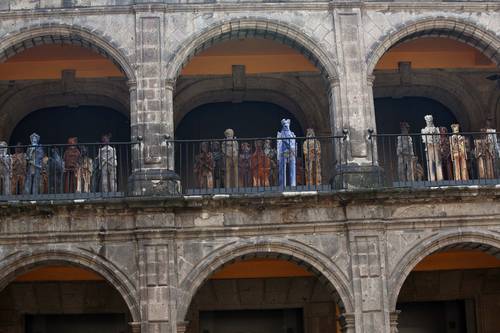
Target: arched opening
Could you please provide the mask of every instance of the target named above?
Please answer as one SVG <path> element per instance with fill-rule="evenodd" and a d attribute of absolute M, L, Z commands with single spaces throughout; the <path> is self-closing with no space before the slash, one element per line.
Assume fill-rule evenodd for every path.
<path fill-rule="evenodd" d="M 368 70 L 374 74 L 373 92 L 377 130 L 377 147 L 379 162 L 384 170 L 386 185 L 399 186 L 454 185 L 496 179 L 499 173 L 497 163 L 499 152 L 496 133 L 496 119 L 489 104 L 498 87 L 488 77 L 498 72 L 497 60 L 489 47 L 496 42 L 487 33 L 468 36 L 467 29 L 457 22 L 452 26 L 441 22 L 422 21 L 392 35 L 376 48 L 368 62 Z M 468 132 L 460 138 L 452 139 L 451 123 L 456 123 L 460 132 Z M 436 131 L 436 136 L 420 136 L 422 131 Z M 433 125 L 428 125 L 425 119 L 426 114 L 433 117 Z M 416 135 L 397 137 L 402 132 Z M 479 134 L 487 130 L 494 134 L 489 135 Z M 453 146 L 450 140 L 462 140 Z"/>
<path fill-rule="evenodd" d="M 236 26 L 228 23 L 228 29 L 209 29 L 182 48 L 172 63 L 172 75 L 178 75 L 174 96 L 174 120 L 177 128 L 175 136 L 184 140 L 203 139 L 208 141 L 224 139 L 224 129 L 234 129 L 236 138 L 276 138 L 276 134 L 281 128 L 281 116 L 291 119 L 293 128 L 297 130 L 296 136 L 304 136 L 307 128 L 312 128 L 318 137 L 332 136 L 329 101 L 330 89 L 327 78 L 332 72 L 329 62 L 308 48 L 308 41 L 297 35 L 291 28 L 284 32 L 273 28 L 273 24 L 269 22 L 264 26 L 244 21 Z M 223 190 L 236 188 L 277 187 L 279 182 L 270 176 L 264 175 L 262 181 L 254 181 L 251 176 L 228 185 L 215 179 L 199 180 L 193 166 L 201 148 L 192 142 L 184 142 L 177 149 L 177 162 L 181 153 L 184 157 L 191 154 L 193 162 L 176 163 L 182 179 L 192 179 L 184 187 L 200 190 Z M 332 175 L 324 173 L 323 180 L 308 184 L 303 169 L 307 166 L 301 159 L 296 166 L 301 176 L 288 176 L 288 184 L 319 186 L 328 183 Z M 331 139 L 325 139 L 321 152 L 321 162 L 317 163 L 318 171 L 332 162 L 332 150 Z M 192 127 L 190 114 L 196 114 L 197 119 L 203 119 L 203 129 Z M 257 151 L 257 141 L 250 139 L 250 155 Z M 305 140 L 298 139 L 300 148 Z M 242 174 L 252 173 L 242 170 L 237 178 Z M 277 141 L 271 142 L 276 150 Z M 278 164 L 276 159 L 270 163 Z"/>
<path fill-rule="evenodd" d="M 126 143 L 130 141 L 130 95 L 126 80 L 134 80 L 134 74 L 121 52 L 104 39 L 89 32 L 70 27 L 54 26 L 55 27 L 36 28 L 6 37 L 0 45 L 3 60 L 0 64 L 0 141 L 8 142 L 7 158 L 20 162 L 11 170 L 10 181 L 5 181 L 2 174 L 0 196 L 25 194 L 32 195 L 46 194 L 105 193 L 121 194 L 125 191 L 130 170 L 130 147 Z M 33 155 L 35 169 L 30 173 L 23 161 L 23 152 L 27 154 L 32 132 L 39 135 L 40 152 Z M 112 145 L 99 145 L 105 136 Z M 70 143 L 78 142 L 77 146 L 65 146 Z M 99 153 L 101 149 L 106 150 L 105 156 Z M 109 163 L 104 162 L 106 156 Z"/>
<path fill-rule="evenodd" d="M 408 332 L 445 332 L 450 331 L 459 333 L 478 332 L 494 332 L 499 326 L 498 314 L 500 301 L 500 288 L 498 282 L 500 271 L 499 249 L 485 244 L 470 242 L 459 242 L 443 246 L 426 256 L 413 267 L 410 272 L 402 272 L 401 278 L 406 277 L 400 289 L 395 289 L 397 300 L 396 309 L 400 311 L 398 321 L 398 331 L 403 333 Z"/>
<path fill-rule="evenodd" d="M 135 321 L 117 286 L 113 285 L 100 274 L 92 270 L 74 264 L 61 262 L 48 262 L 31 265 L 22 269 L 14 276 L 3 282 L 4 287 L 0 292 L 0 313 L 4 314 L 0 319 L 0 327 L 7 332 L 46 333 L 69 332 L 78 332 L 115 333 L 132 332 L 129 323 Z"/>
<path fill-rule="evenodd" d="M 343 324 L 339 320 L 339 315 L 345 311 L 345 307 L 338 293 L 325 276 L 312 266 L 292 256 L 270 252 L 264 253 L 256 252 L 235 258 L 224 264 L 211 274 L 199 287 L 193 295 L 184 319 L 188 323 L 186 332 L 235 332 L 246 326 L 250 332 L 275 333 L 281 332 L 286 333 L 340 332 Z"/>

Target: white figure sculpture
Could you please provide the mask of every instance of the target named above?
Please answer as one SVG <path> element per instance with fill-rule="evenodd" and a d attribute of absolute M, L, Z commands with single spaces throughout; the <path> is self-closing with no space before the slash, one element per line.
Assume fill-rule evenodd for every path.
<path fill-rule="evenodd" d="M 109 145 L 110 136 L 105 134 L 102 138 L 102 142 L 104 145 L 100 148 L 97 156 L 100 174 L 101 184 L 101 192 L 117 192 L 117 177 L 116 173 L 117 163 L 116 149 Z"/>
<path fill-rule="evenodd" d="M 0 195 L 11 195 L 11 187 L 12 167 L 12 163 L 10 155 L 8 153 L 8 146 L 5 141 L 1 141 L 0 144 L 0 186 L 1 184 L 0 191 Z"/>
<path fill-rule="evenodd" d="M 438 127 L 434 126 L 433 119 L 433 115 L 426 115 L 424 118 L 426 122 L 426 127 L 421 130 L 422 136 L 422 140 L 425 146 L 426 157 L 427 163 L 427 172 L 429 181 L 439 181 L 443 180 L 442 167 L 441 162 L 440 139 L 440 132 Z"/>

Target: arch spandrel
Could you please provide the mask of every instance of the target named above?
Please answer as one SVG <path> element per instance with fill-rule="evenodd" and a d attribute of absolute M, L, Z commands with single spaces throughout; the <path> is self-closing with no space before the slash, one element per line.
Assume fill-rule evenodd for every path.
<path fill-rule="evenodd" d="M 314 271 L 319 278 L 327 283 L 330 287 L 334 289 L 337 295 L 337 303 L 343 312 L 350 313 L 354 311 L 353 295 L 347 278 L 337 266 L 334 262 L 318 251 L 296 242 L 286 241 L 262 241 L 255 239 L 250 239 L 243 242 L 233 242 L 210 253 L 200 261 L 201 262 L 192 268 L 185 278 L 179 281 L 179 286 L 177 316 L 177 323 L 184 322 L 191 302 L 199 289 L 203 284 L 213 273 L 227 264 L 240 258 L 250 255 L 274 255 L 286 257 L 300 265 L 303 265 Z"/>
<path fill-rule="evenodd" d="M 500 233 L 491 231 L 463 230 L 455 230 L 446 232 L 433 233 L 424 237 L 418 242 L 409 248 L 402 256 L 391 272 L 388 280 L 389 300 L 389 309 L 393 312 L 396 308 L 397 300 L 402 287 L 408 276 L 416 266 L 419 263 L 425 258 L 433 253 L 449 246 L 464 243 L 472 243 L 485 246 L 488 248 L 493 248 L 498 253 L 500 253 Z"/>
<path fill-rule="evenodd" d="M 457 18 L 433 15 L 431 16 L 423 16 L 417 19 L 413 16 L 407 20 L 402 19 L 399 21 L 395 20 L 390 26 L 386 26 L 379 39 L 371 43 L 367 43 L 367 54 L 366 59 L 368 76 L 372 74 L 378 62 L 387 51 L 392 47 L 406 41 L 424 37 L 438 37 L 449 38 L 463 42 L 477 49 L 490 59 L 498 66 L 500 66 L 500 36 L 482 26 L 476 22 L 457 17 Z"/>
<path fill-rule="evenodd" d="M 15 252 L 0 260 L 0 291 L 2 290 L 18 276 L 28 271 L 38 267 L 49 265 L 56 265 L 60 264 L 80 267 L 94 272 L 100 275 L 120 294 L 128 308 L 134 322 L 141 322 L 140 309 L 137 297 L 137 291 L 132 279 L 125 274 L 113 263 L 97 255 L 82 249 L 74 250 L 49 248 L 51 249 L 36 249 L 29 251 L 24 250 Z"/>

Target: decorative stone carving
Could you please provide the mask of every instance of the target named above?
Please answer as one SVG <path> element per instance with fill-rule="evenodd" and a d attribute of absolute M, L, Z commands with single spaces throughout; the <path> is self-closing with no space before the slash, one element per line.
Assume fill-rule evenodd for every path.
<path fill-rule="evenodd" d="M 244 142 L 241 144 L 238 164 L 239 170 L 239 187 L 252 187 L 252 182 L 251 159 L 252 158 L 251 151 L 251 147 L 248 142 Z"/>
<path fill-rule="evenodd" d="M 231 129 L 226 129 L 224 133 L 226 140 L 222 144 L 222 151 L 225 157 L 225 188 L 233 188 L 238 186 L 238 168 L 239 148 L 238 143 L 234 136 L 234 131 Z"/>
<path fill-rule="evenodd" d="M 40 185 L 41 170 L 42 166 L 42 161 L 44 157 L 44 153 L 43 148 L 39 145 L 40 137 L 37 133 L 32 133 L 30 139 L 31 145 L 28 147 L 26 155 L 27 166 L 27 170 L 25 182 L 25 194 L 33 194 L 35 195 L 39 193 Z"/>
<path fill-rule="evenodd" d="M 93 167 L 93 163 L 92 159 L 88 155 L 88 151 L 87 147 L 83 146 L 80 148 L 81 152 L 80 161 L 76 176 L 77 180 L 77 186 L 76 191 L 79 193 L 89 193 L 91 190 L 92 177 Z"/>
<path fill-rule="evenodd" d="M 66 147 L 63 157 L 64 163 L 64 193 L 75 193 L 77 186 L 77 175 L 79 168 L 80 170 L 81 155 L 80 151 L 77 146 L 78 140 L 76 137 L 69 137 L 67 143 L 70 145 Z"/>
<path fill-rule="evenodd" d="M 448 135 L 448 131 L 446 127 L 439 127 L 440 133 L 440 138 L 441 158 L 443 169 L 443 175 L 444 179 L 450 180 L 454 178 L 453 173 L 453 165 L 451 157 L 450 142 L 450 138 Z"/>
<path fill-rule="evenodd" d="M 280 187 L 284 187 L 289 185 L 295 188 L 296 184 L 296 144 L 295 135 L 290 129 L 290 119 L 282 119 L 281 123 L 282 127 L 281 131 L 277 132 L 277 156 L 279 167 L 279 183 Z M 287 183 L 287 173 L 288 175 L 290 184 Z"/>
<path fill-rule="evenodd" d="M 427 163 L 427 173 L 429 181 L 439 181 L 443 180 L 442 167 L 441 162 L 440 139 L 440 133 L 438 128 L 434 126 L 433 119 L 433 115 L 426 115 L 424 118 L 426 122 L 426 127 L 421 130 L 422 140 L 425 146 L 425 152 Z"/>
<path fill-rule="evenodd" d="M 267 139 L 264 143 L 264 154 L 269 158 L 270 162 L 270 178 L 269 176 L 270 185 L 273 186 L 277 185 L 278 179 L 278 173 L 277 152 L 274 148 L 271 140 Z"/>
<path fill-rule="evenodd" d="M 459 134 L 459 124 L 452 124 L 451 127 L 453 133 L 449 139 L 450 145 L 450 149 L 451 157 L 453 164 L 453 175 L 455 180 L 468 180 L 467 155 L 465 137 Z"/>
<path fill-rule="evenodd" d="M 401 122 L 400 125 L 401 131 L 401 135 L 397 137 L 397 145 L 396 149 L 398 161 L 398 175 L 399 181 L 404 181 L 402 182 L 410 181 L 410 182 L 415 180 L 415 164 L 416 158 L 414 153 L 412 137 L 409 134 L 409 124 L 406 122 Z"/>
<path fill-rule="evenodd" d="M 20 143 L 18 143 L 15 149 L 15 153 L 11 156 L 12 166 L 12 179 L 11 184 L 12 188 L 11 192 L 13 195 L 22 194 L 24 190 L 25 179 L 27 171 L 27 157 Z"/>
<path fill-rule="evenodd" d="M 252 154 L 251 163 L 253 186 L 258 187 L 269 187 L 270 185 L 271 159 L 264 153 L 264 142 L 261 140 L 257 140 L 255 143 L 255 152 Z"/>
<path fill-rule="evenodd" d="M 316 137 L 314 129 L 310 128 L 306 130 L 306 135 L 307 139 L 303 142 L 303 149 L 305 168 L 305 185 L 321 185 L 322 181 L 321 168 L 321 144 L 319 140 L 314 137 Z"/>
<path fill-rule="evenodd" d="M 115 148 L 109 145 L 110 139 L 110 134 L 102 135 L 102 140 L 103 146 L 99 148 L 98 155 L 97 159 L 100 173 L 100 183 L 102 192 L 117 192 L 117 177 L 116 173 L 117 163 L 117 157 Z"/>
<path fill-rule="evenodd" d="M 12 161 L 10 156 L 8 152 L 8 145 L 5 141 L 1 141 L 0 144 L 0 195 L 11 195 L 11 189 L 12 167 Z"/>
<path fill-rule="evenodd" d="M 196 157 L 196 159 L 194 167 L 194 171 L 196 175 L 198 186 L 200 188 L 213 189 L 214 186 L 213 181 L 214 162 L 212 154 L 209 150 L 209 142 L 202 142 L 200 145 L 200 153 Z"/>
<path fill-rule="evenodd" d="M 213 141 L 211 144 L 212 155 L 214 163 L 214 186 L 217 188 L 223 188 L 225 179 L 225 164 L 224 155 L 221 149 L 221 145 L 219 141 Z"/>

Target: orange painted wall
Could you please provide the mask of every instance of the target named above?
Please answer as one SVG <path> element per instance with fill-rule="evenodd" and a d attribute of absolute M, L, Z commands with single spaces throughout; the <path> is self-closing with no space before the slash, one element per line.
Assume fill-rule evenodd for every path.
<path fill-rule="evenodd" d="M 117 66 L 110 60 L 88 49 L 71 45 L 41 45 L 27 50 L 10 58 L 5 62 L 0 64 L 0 80 L 20 80 L 43 79 L 60 79 L 62 70 L 72 69 L 76 71 L 76 77 L 83 78 L 118 77 L 123 77 L 123 74 Z"/>
<path fill-rule="evenodd" d="M 232 279 L 255 278 L 268 278 L 291 277 L 308 277 L 314 275 L 295 263 L 283 260 L 273 259 L 250 259 L 252 260 L 239 261 L 224 267 L 219 271 L 215 273 L 211 276 L 211 279 Z"/>
<path fill-rule="evenodd" d="M 232 65 L 245 65 L 247 74 L 265 73 L 292 72 L 317 72 L 318 70 L 310 61 L 297 51 L 285 45 L 270 40 L 262 39 L 247 39 L 245 40 L 234 40 L 223 42 L 212 47 L 194 57 L 182 71 L 181 75 L 228 75 L 232 73 Z"/>
<path fill-rule="evenodd" d="M 447 38 L 420 38 L 394 47 L 384 54 L 377 64 L 376 69 L 381 70 L 398 69 L 398 62 L 411 62 L 413 68 L 421 69 L 424 68 L 435 68 L 462 69 L 466 68 L 479 69 L 496 68 L 495 64 L 476 49 L 466 44 Z"/>
<path fill-rule="evenodd" d="M 14 281 L 21 282 L 46 281 L 101 281 L 105 279 L 95 272 L 77 267 L 63 266 L 47 266 L 32 270 L 17 277 Z"/>
<path fill-rule="evenodd" d="M 429 271 L 444 270 L 467 269 L 500 268 L 500 260 L 493 256 L 479 251 L 451 251 L 449 252 L 444 252 L 432 254 L 421 261 L 414 269 L 414 271 Z"/>

